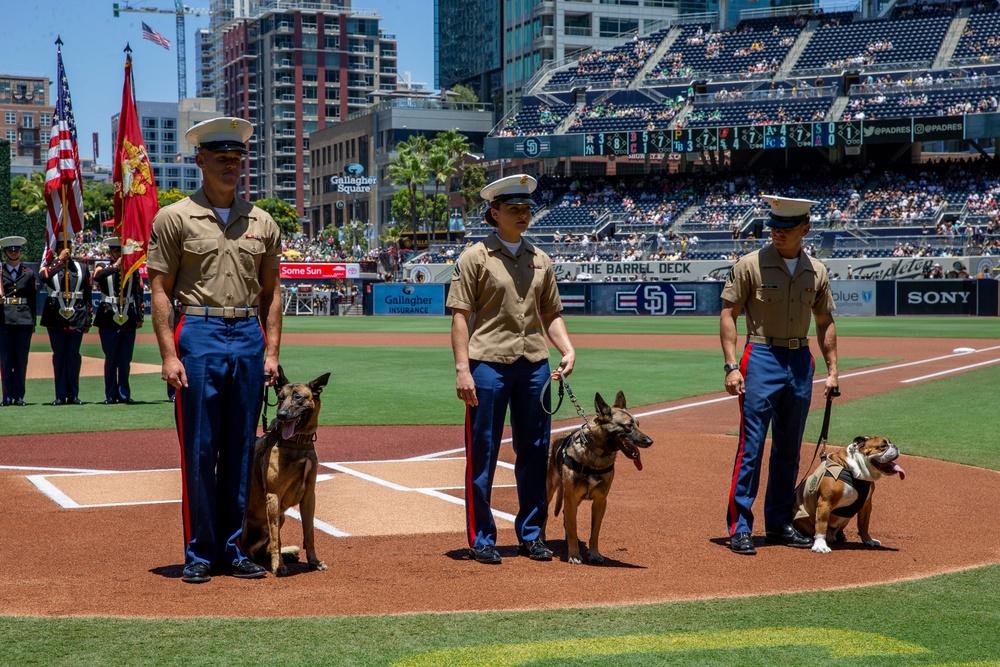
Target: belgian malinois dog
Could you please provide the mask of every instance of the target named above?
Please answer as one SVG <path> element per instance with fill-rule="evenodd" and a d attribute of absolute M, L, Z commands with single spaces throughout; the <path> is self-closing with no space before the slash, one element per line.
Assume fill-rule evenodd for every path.
<path fill-rule="evenodd" d="M 320 395 L 330 378 L 329 372 L 306 384 L 289 382 L 280 366 L 274 389 L 277 396 L 277 415 L 261 437 L 255 442 L 245 524 L 241 541 L 248 556 L 266 566 L 278 576 L 288 574 L 282 554 L 293 556 L 299 552 L 298 546 L 281 547 L 280 534 L 287 509 L 298 505 L 302 524 L 304 543 L 309 569 L 326 571 L 327 565 L 316 556 L 314 534 L 315 494 L 318 460 L 314 445 L 321 403 Z"/>
<path fill-rule="evenodd" d="M 550 504 L 555 496 L 554 516 L 558 516 L 563 502 L 565 501 L 564 523 L 568 550 L 568 563 L 581 564 L 577 524 L 577 511 L 582 500 L 592 500 L 592 510 L 590 538 L 588 546 L 589 562 L 599 564 L 605 560 L 599 551 L 599 536 L 609 491 L 615 475 L 614 464 L 619 451 L 634 463 L 637 469 L 642 470 L 639 448 L 648 448 L 654 442 L 639 429 L 637 420 L 627 411 L 625 395 L 619 390 L 613 407 L 608 405 L 599 393 L 595 394 L 595 416 L 564 438 L 551 441 L 547 479 L 547 496 Z"/>

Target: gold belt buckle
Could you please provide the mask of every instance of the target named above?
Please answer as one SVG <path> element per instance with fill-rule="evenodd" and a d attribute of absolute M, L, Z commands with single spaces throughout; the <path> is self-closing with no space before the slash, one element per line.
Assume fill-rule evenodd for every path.
<path fill-rule="evenodd" d="M 793 339 L 788 339 L 788 349 L 794 350 L 795 349 L 799 349 L 801 345 L 801 340 L 797 338 Z"/>
<path fill-rule="evenodd" d="M 223 313 L 223 318 L 236 318 L 236 307 L 222 307 Z"/>

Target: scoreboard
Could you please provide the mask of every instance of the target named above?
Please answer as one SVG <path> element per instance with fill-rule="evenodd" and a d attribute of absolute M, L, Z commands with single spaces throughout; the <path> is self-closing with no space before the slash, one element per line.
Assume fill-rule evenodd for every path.
<path fill-rule="evenodd" d="M 587 156 L 623 156 L 656 153 L 684 153 L 710 151 L 760 150 L 832 147 L 857 147 L 863 144 L 917 142 L 1000 136 L 1000 113 L 965 116 L 911 118 L 703 127 L 674 129 L 599 132 L 519 137 L 488 137 L 484 142 L 484 151 L 488 159 L 521 157 L 544 158 L 580 155 Z"/>

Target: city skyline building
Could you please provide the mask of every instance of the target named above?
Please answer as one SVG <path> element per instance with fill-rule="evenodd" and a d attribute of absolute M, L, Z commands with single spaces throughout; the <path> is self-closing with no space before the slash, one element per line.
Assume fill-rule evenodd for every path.
<path fill-rule="evenodd" d="M 52 119 L 55 108 L 50 103 L 49 89 L 51 82 L 48 76 L 0 74 L 0 126 L 0 136 L 10 143 L 11 174 L 28 176 L 35 171 L 45 171 L 48 146 L 51 134 Z"/>
<path fill-rule="evenodd" d="M 294 206 L 302 217 L 310 205 L 310 162 L 309 135 L 343 119 L 374 102 L 378 93 L 397 90 L 397 43 L 394 35 L 384 33 L 380 27 L 381 16 L 377 10 L 351 9 L 349 0 L 271 0 L 250 3 L 248 17 L 232 19 L 222 36 L 222 59 L 221 110 L 227 115 L 244 118 L 256 126 L 250 144 L 244 191 L 249 200 L 276 196 Z"/>

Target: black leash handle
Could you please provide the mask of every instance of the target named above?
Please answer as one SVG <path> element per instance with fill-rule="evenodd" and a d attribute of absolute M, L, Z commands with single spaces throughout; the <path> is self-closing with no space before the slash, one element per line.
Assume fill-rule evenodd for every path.
<path fill-rule="evenodd" d="M 833 398 L 841 396 L 839 386 L 835 386 L 830 389 L 826 396 L 826 402 L 822 428 L 814 453 L 809 465 L 806 470 L 800 483 L 811 473 L 813 465 L 816 459 L 817 453 L 820 453 L 820 460 L 826 460 L 826 448 Z M 822 453 L 819 452 L 822 447 Z"/>
<path fill-rule="evenodd" d="M 263 393 L 263 400 L 261 420 L 262 428 L 263 432 L 267 432 L 268 425 L 267 414 L 267 409 L 269 405 L 273 406 L 277 406 L 277 397 L 274 403 L 268 403 L 268 387 L 265 382 Z M 270 374 L 265 374 L 265 379 L 270 377 Z"/>

